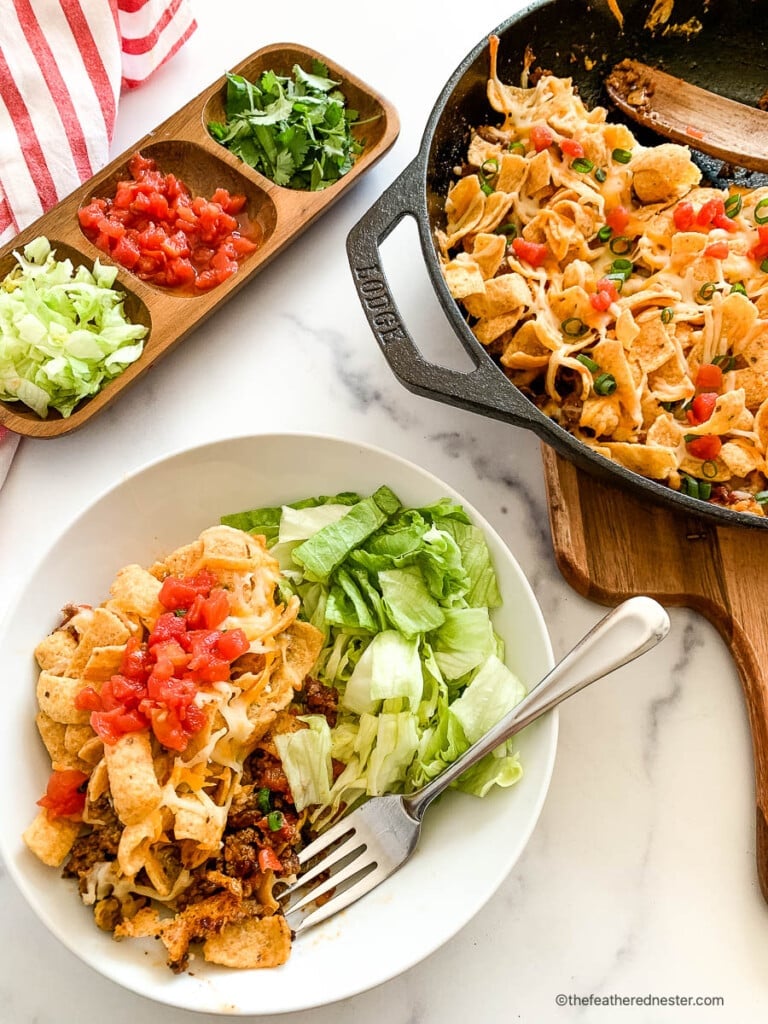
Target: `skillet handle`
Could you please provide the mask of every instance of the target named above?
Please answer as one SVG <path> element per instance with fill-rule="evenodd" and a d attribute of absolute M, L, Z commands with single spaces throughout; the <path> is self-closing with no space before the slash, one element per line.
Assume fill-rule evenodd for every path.
<path fill-rule="evenodd" d="M 413 216 L 419 223 L 419 212 L 422 200 L 423 161 L 418 156 L 386 190 L 353 228 L 347 239 L 347 253 L 357 293 L 369 324 L 384 356 L 397 379 L 408 389 L 418 394 L 463 408 L 536 429 L 538 425 L 533 406 L 504 376 L 484 352 L 465 346 L 476 366 L 468 373 L 435 364 L 424 359 L 403 321 L 379 259 L 379 246 L 405 216 Z M 421 245 L 425 258 L 429 259 L 429 241 L 420 230 Z"/>

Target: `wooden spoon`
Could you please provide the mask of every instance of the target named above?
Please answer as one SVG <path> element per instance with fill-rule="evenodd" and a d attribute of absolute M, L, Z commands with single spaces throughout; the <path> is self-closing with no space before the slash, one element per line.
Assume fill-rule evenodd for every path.
<path fill-rule="evenodd" d="M 605 82 L 607 92 L 618 108 L 636 122 L 676 142 L 689 145 L 703 153 L 751 171 L 768 172 L 768 112 L 720 96 L 635 60 L 626 59 L 615 66 Z"/>

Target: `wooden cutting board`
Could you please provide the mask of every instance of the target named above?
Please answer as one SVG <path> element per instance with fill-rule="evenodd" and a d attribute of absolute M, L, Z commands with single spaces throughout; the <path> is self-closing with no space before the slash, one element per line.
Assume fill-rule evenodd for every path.
<path fill-rule="evenodd" d="M 557 564 L 566 581 L 580 594 L 602 604 L 613 605 L 633 595 L 645 594 L 668 606 L 687 606 L 701 613 L 716 627 L 733 655 L 743 685 L 753 742 L 756 792 L 756 852 L 758 877 L 764 898 L 768 901 L 768 602 L 762 589 L 768 576 L 768 532 L 716 525 L 656 505 L 583 473 L 542 445 L 551 531 Z"/>

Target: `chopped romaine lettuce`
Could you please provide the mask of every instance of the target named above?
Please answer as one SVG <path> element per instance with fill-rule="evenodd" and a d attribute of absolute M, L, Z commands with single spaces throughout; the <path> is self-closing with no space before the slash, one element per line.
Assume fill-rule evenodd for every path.
<path fill-rule="evenodd" d="M 318 715 L 303 718 L 309 727 L 275 738 L 296 806 L 310 809 L 310 818 L 318 827 L 366 797 L 394 791 L 410 792 L 434 778 L 524 697 L 524 687 L 503 661 L 503 643 L 495 633 L 489 611 L 502 601 L 487 544 L 462 507 L 446 498 L 423 508 L 407 508 L 384 486 L 367 498 L 354 494 L 305 499 L 288 506 L 259 509 L 223 517 L 224 523 L 264 534 L 283 571 L 281 589 L 286 600 L 295 594 L 301 599 L 301 615 L 325 633 L 325 644 L 311 674 L 339 692 L 339 708 L 333 729 Z M 523 772 L 512 742 L 503 744 L 459 778 L 456 787 L 482 797 L 493 786 L 511 786 Z"/>
<path fill-rule="evenodd" d="M 325 804 L 329 798 L 332 774 L 331 751 L 331 734 L 326 718 L 320 715 L 299 716 L 309 728 L 276 735 L 275 741 L 297 810 L 301 811 L 308 806 Z"/>

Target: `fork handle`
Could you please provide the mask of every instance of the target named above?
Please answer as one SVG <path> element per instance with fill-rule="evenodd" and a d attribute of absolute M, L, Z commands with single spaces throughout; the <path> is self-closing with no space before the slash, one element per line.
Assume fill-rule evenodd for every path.
<path fill-rule="evenodd" d="M 668 633 L 670 624 L 668 615 L 662 606 L 651 598 L 639 596 L 624 601 L 605 616 L 542 680 L 523 700 L 436 778 L 414 793 L 401 797 L 409 814 L 417 820 L 421 820 L 428 804 L 469 768 L 536 719 L 588 685 L 621 667 L 656 646 Z"/>

